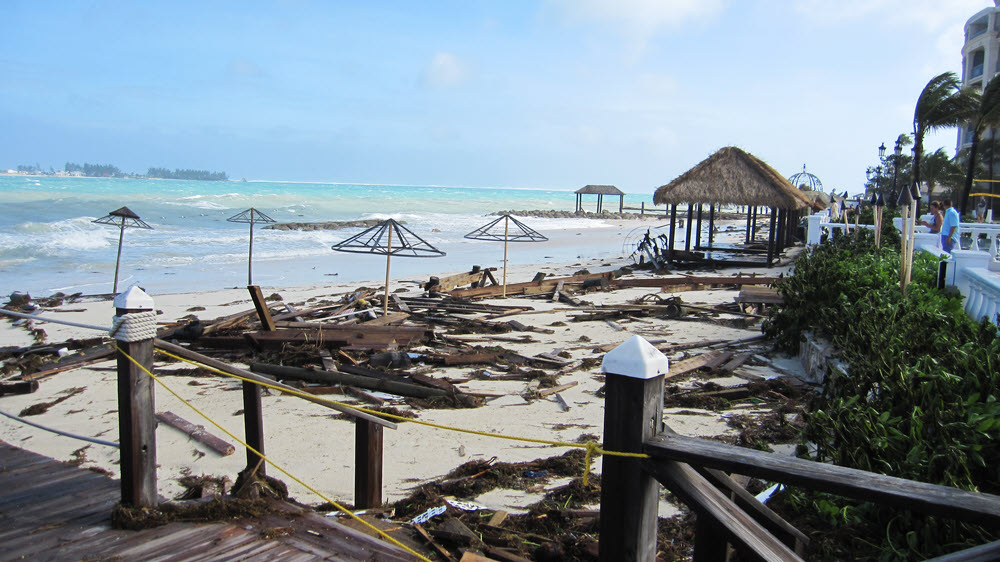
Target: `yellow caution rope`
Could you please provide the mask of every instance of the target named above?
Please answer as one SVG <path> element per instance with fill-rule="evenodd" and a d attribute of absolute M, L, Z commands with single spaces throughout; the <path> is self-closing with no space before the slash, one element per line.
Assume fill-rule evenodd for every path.
<path fill-rule="evenodd" d="M 388 541 L 399 547 L 425 562 L 431 562 L 431 560 L 417 552 L 358 516 L 335 501 L 331 499 L 293 475 L 270 459 L 233 434 L 185 399 L 163 382 L 147 368 L 116 345 L 118 351 L 148 375 L 157 383 L 195 412 L 238 443 L 258 456 L 285 475 L 333 506 L 337 509 L 374 531 Z"/>

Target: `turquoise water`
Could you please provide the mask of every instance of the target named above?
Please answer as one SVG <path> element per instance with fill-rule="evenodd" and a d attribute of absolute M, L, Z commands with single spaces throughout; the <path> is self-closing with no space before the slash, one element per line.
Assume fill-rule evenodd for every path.
<path fill-rule="evenodd" d="M 248 224 L 228 223 L 226 219 L 252 206 L 280 222 L 311 222 L 393 218 L 448 255 L 440 259 L 393 259 L 393 277 L 466 270 L 471 264 L 498 265 L 502 260 L 502 244 L 466 240 L 462 236 L 490 221 L 488 213 L 509 209 L 574 210 L 575 194 L 571 191 L 520 189 L 264 182 L 200 182 L 196 181 L 0 176 L 4 212 L 0 214 L 0 297 L 20 290 L 40 297 L 55 292 L 95 294 L 111 292 L 119 229 L 91 222 L 122 206 L 128 207 L 154 228 L 125 230 L 119 290 L 136 283 L 153 292 L 166 293 L 204 291 L 247 285 Z M 362 229 L 306 232 L 257 229 L 254 235 L 254 283 L 270 287 L 380 279 L 384 274 L 384 259 L 333 252 L 330 247 Z M 620 254 L 622 239 L 582 244 L 573 239 L 583 230 L 608 226 L 596 220 L 523 218 L 523 222 L 549 236 L 550 243 L 520 244 L 511 247 L 511 264 L 555 262 Z M 650 194 L 626 195 L 626 206 L 650 205 Z M 594 211 L 596 197 L 588 196 L 584 207 Z"/>

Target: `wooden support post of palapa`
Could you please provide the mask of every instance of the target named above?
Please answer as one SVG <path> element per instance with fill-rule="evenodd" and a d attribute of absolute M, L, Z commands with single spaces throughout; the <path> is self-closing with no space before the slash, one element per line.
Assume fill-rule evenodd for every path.
<path fill-rule="evenodd" d="M 607 354 L 601 368 L 606 374 L 606 386 L 604 432 L 604 450 L 641 453 L 643 442 L 658 432 L 662 422 L 664 376 L 668 366 L 668 359 L 641 336 L 634 336 Z M 601 562 L 624 561 L 652 562 L 656 559 L 657 519 L 659 483 L 641 468 L 640 459 L 609 455 L 603 456 L 599 550 Z"/>
<path fill-rule="evenodd" d="M 356 429 L 355 444 L 355 507 L 364 509 L 382 506 L 383 448 L 383 429 L 380 425 L 358 418 L 355 422 Z"/>
<path fill-rule="evenodd" d="M 143 369 L 151 370 L 153 365 L 153 335 L 140 341 L 126 341 L 134 338 L 128 333 L 128 327 L 123 327 L 114 334 L 119 349 L 116 353 L 117 359 L 121 480 L 121 504 L 131 507 L 153 507 L 157 504 L 155 422 L 154 392 L 152 379 Z M 134 286 L 115 297 L 116 316 L 121 317 L 127 314 L 154 311 L 154 300 L 140 289 Z"/>
<path fill-rule="evenodd" d="M 248 447 L 246 451 L 247 463 L 247 469 L 252 470 L 257 466 L 257 474 L 263 477 L 266 473 L 266 463 L 264 463 L 261 455 L 265 455 L 262 402 L 262 388 L 257 384 L 244 380 L 242 384 L 242 394 L 244 406 L 244 419 L 245 437 Z M 262 327 L 263 331 L 275 331 L 275 324 L 259 286 L 251 285 L 247 287 L 250 293 Z"/>

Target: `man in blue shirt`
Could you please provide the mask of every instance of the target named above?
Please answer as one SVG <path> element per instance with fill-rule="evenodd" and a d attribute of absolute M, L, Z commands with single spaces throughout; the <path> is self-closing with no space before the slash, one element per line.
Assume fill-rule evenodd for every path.
<path fill-rule="evenodd" d="M 944 218 L 941 230 L 941 244 L 944 251 L 950 253 L 955 246 L 959 238 L 959 228 L 960 218 L 958 212 L 953 208 L 951 199 L 944 199 L 943 204 L 945 209 Z"/>

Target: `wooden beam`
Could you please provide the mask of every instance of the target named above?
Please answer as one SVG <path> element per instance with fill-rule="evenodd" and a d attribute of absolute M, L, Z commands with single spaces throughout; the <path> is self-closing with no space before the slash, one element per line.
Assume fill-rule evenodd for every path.
<path fill-rule="evenodd" d="M 256 312 L 261 323 L 262 327 L 265 331 L 273 331 L 275 327 L 274 323 L 260 287 L 255 285 L 250 285 L 248 288 L 255 307 Z"/>
<path fill-rule="evenodd" d="M 672 460 L 808 488 L 853 498 L 985 525 L 1000 525 L 1000 497 L 914 481 L 772 453 L 764 452 L 691 437 L 661 433 L 647 440 L 642 450 L 657 460 Z"/>
<path fill-rule="evenodd" d="M 253 363 L 249 366 L 253 372 L 273 375 L 277 377 L 295 378 L 315 382 L 324 383 L 345 384 L 405 396 L 424 398 L 448 395 L 446 391 L 438 389 L 387 380 L 332 371 L 313 370 L 295 367 L 282 366 L 259 363 Z"/>
<path fill-rule="evenodd" d="M 725 495 L 689 466 L 680 462 L 651 459 L 642 462 L 642 467 L 697 513 L 699 524 L 696 533 L 702 533 L 705 528 L 703 519 L 709 520 L 713 531 L 708 538 L 716 538 L 714 543 L 696 539 L 695 560 L 718 560 L 719 545 L 725 545 L 714 536 L 717 532 L 743 552 L 753 552 L 760 560 L 793 562 L 803 560 L 734 504 Z M 698 554 L 698 545 L 711 550 L 713 558 L 707 558 Z"/>

